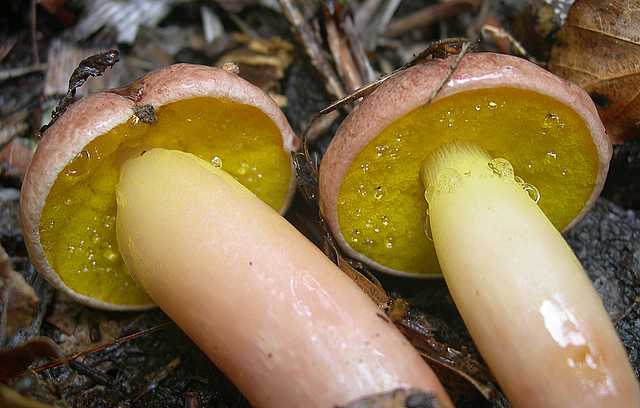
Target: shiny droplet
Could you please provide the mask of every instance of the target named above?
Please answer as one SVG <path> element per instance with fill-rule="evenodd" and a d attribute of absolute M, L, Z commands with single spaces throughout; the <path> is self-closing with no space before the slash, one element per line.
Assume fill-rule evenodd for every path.
<path fill-rule="evenodd" d="M 365 244 L 369 246 L 373 246 L 375 242 L 374 240 L 370 238 L 366 238 L 364 241 Z"/>
<path fill-rule="evenodd" d="M 383 186 L 379 186 L 375 188 L 374 198 L 377 200 L 381 200 L 384 196 L 384 190 Z"/>
<path fill-rule="evenodd" d="M 357 188 L 357 192 L 363 197 L 365 197 L 367 195 L 366 188 L 364 184 L 359 184 Z"/>
<path fill-rule="evenodd" d="M 223 164 L 221 158 L 217 156 L 213 156 L 212 160 L 211 158 L 211 163 L 214 167 L 219 168 L 221 168 Z"/>
<path fill-rule="evenodd" d="M 513 167 L 510 162 L 506 159 L 502 158 L 495 158 L 488 162 L 488 166 L 494 174 L 500 177 L 513 177 L 514 173 Z"/>
<path fill-rule="evenodd" d="M 550 151 L 546 153 L 547 156 L 551 158 L 556 159 L 557 157 L 557 155 L 555 151 Z"/>
<path fill-rule="evenodd" d="M 481 106 L 479 105 L 475 105 L 475 107 L 474 107 L 476 111 L 480 111 L 481 110 Z"/>
<path fill-rule="evenodd" d="M 385 240 L 385 247 L 388 249 L 392 249 L 393 247 L 393 238 L 391 237 L 387 237 Z"/>
<path fill-rule="evenodd" d="M 360 165 L 360 167 L 362 171 L 362 172 L 366 173 L 369 169 L 369 163 L 364 163 Z"/>
<path fill-rule="evenodd" d="M 528 183 L 524 183 L 522 187 L 523 189 L 536 204 L 538 203 L 541 197 L 541 195 L 538 189 L 533 185 Z"/>
<path fill-rule="evenodd" d="M 389 223 L 389 219 L 386 215 L 382 215 L 380 218 L 382 225 L 387 226 Z"/>
<path fill-rule="evenodd" d="M 568 174 L 568 170 L 565 168 L 564 170 L 563 168 L 561 172 L 562 176 L 566 176 Z"/>
<path fill-rule="evenodd" d="M 492 109 L 496 108 L 497 107 L 497 103 L 493 101 L 489 101 L 491 102 L 488 102 L 488 107 Z"/>
<path fill-rule="evenodd" d="M 89 172 L 89 164 L 91 157 L 90 151 L 85 150 L 81 150 L 67 166 L 64 171 L 64 174 L 69 177 L 77 177 L 85 175 Z"/>

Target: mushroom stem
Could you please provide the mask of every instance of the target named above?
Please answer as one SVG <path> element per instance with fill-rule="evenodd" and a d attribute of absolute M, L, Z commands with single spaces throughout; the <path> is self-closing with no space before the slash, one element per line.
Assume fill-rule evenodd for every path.
<path fill-rule="evenodd" d="M 119 247 L 129 270 L 150 296 L 230 378 L 255 407 L 334 407 L 366 395 L 402 388 L 416 387 L 436 394 L 444 407 L 451 407 L 448 397 L 434 374 L 407 341 L 365 294 L 312 244 L 276 212 L 225 172 L 187 153 L 154 149 L 123 164 L 117 192 L 117 231 Z"/>
<path fill-rule="evenodd" d="M 517 179 L 509 162 L 503 159 L 493 159 L 478 146 L 463 142 L 454 142 L 443 146 L 428 157 L 423 166 L 421 174 L 429 207 L 429 221 L 436 252 L 449 290 L 477 346 L 512 403 L 517 407 L 640 407 L 639 389 L 625 352 L 599 297 L 571 249 Z"/>

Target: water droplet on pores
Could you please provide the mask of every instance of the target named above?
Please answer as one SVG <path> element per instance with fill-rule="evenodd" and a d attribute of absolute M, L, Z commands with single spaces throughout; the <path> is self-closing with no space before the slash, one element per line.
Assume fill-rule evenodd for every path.
<path fill-rule="evenodd" d="M 509 161 L 503 158 L 495 158 L 488 162 L 488 166 L 492 171 L 496 175 L 500 177 L 513 177 L 514 173 L 513 167 Z"/>
<path fill-rule="evenodd" d="M 568 170 L 565 168 L 564 170 L 563 168 L 561 172 L 562 176 L 566 176 L 568 174 Z"/>
<path fill-rule="evenodd" d="M 102 254 L 103 256 L 108 262 L 113 263 L 117 262 L 119 259 L 119 254 L 114 251 L 110 249 L 106 249 Z"/>
<path fill-rule="evenodd" d="M 382 157 L 387 148 L 387 146 L 385 145 L 377 145 L 375 149 L 376 149 L 376 153 L 377 157 Z"/>
<path fill-rule="evenodd" d="M 545 154 L 549 157 L 555 159 L 557 158 L 557 156 L 556 152 L 552 150 L 553 151 L 549 151 Z"/>
<path fill-rule="evenodd" d="M 481 110 L 481 106 L 479 105 L 475 105 L 475 107 L 474 107 L 476 111 L 480 111 Z"/>
<path fill-rule="evenodd" d="M 359 184 L 357 188 L 357 192 L 362 196 L 365 197 L 367 195 L 366 188 L 364 184 Z"/>
<path fill-rule="evenodd" d="M 370 238 L 366 238 L 364 241 L 365 244 L 369 246 L 373 246 L 375 242 L 374 240 Z"/>
<path fill-rule="evenodd" d="M 379 233 L 380 231 L 381 230 L 377 227 L 376 227 L 373 229 L 375 233 Z"/>
<path fill-rule="evenodd" d="M 384 190 L 383 186 L 379 186 L 375 188 L 374 198 L 377 200 L 381 200 L 384 196 Z"/>
<path fill-rule="evenodd" d="M 360 167 L 362 171 L 362 172 L 366 173 L 369 169 L 369 163 L 364 163 L 360 165 Z"/>
<path fill-rule="evenodd" d="M 493 101 L 489 101 L 488 103 L 488 107 L 492 109 L 496 108 L 497 107 L 497 103 Z"/>
<path fill-rule="evenodd" d="M 539 201 L 541 197 L 541 195 L 538 189 L 533 185 L 528 183 L 524 183 L 522 186 L 523 189 L 533 201 L 537 204 Z"/>
<path fill-rule="evenodd" d="M 237 171 L 238 174 L 241 175 L 241 176 L 246 174 L 249 169 L 249 164 L 245 162 L 241 162 L 240 166 Z"/>
<path fill-rule="evenodd" d="M 67 198 L 64 200 L 64 204 L 68 206 L 72 204 L 72 202 L 71 198 Z"/>
<path fill-rule="evenodd" d="M 356 217 L 360 217 L 362 212 L 361 208 L 357 208 L 354 210 L 354 214 Z"/>
<path fill-rule="evenodd" d="M 562 128 L 564 127 L 564 123 L 560 122 L 560 117 L 556 114 L 550 112 L 545 115 L 545 117 L 542 126 L 543 129 Z"/>
<path fill-rule="evenodd" d="M 381 220 L 382 225 L 387 226 L 389 223 L 389 219 L 386 215 L 382 215 L 384 216 L 381 216 L 380 220 Z"/>
<path fill-rule="evenodd" d="M 366 224 L 365 222 L 365 226 L 368 230 L 369 229 L 373 228 L 373 221 L 371 219 L 367 219 Z"/>
<path fill-rule="evenodd" d="M 385 240 L 385 247 L 388 249 L 392 249 L 393 247 L 393 238 L 391 237 L 387 237 Z"/>
<path fill-rule="evenodd" d="M 221 168 L 223 164 L 221 158 L 217 156 L 213 156 L 212 160 L 211 158 L 211 163 L 214 167 L 219 168 Z"/>
<path fill-rule="evenodd" d="M 77 154 L 64 170 L 64 174 L 69 177 L 78 177 L 87 174 L 89 170 L 89 164 L 91 157 L 90 151 L 83 150 Z"/>

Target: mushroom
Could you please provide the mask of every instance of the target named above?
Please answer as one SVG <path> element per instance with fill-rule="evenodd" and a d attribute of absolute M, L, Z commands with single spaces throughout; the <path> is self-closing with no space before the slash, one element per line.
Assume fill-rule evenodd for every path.
<path fill-rule="evenodd" d="M 424 105 L 448 71 L 453 58 L 412 67 L 386 82 L 362 102 L 342 124 L 320 164 L 320 208 L 339 244 L 348 254 L 384 272 L 407 277 L 444 277 L 454 300 L 481 353 L 514 406 L 541 407 L 640 406 L 640 392 L 625 352 L 600 300 L 577 259 L 558 231 L 570 227 L 586 212 L 602 190 L 611 154 L 611 145 L 588 94 L 525 60 L 505 55 L 481 53 L 466 56 L 431 104 Z"/>
<path fill-rule="evenodd" d="M 435 394 L 444 408 L 452 405 L 434 374 L 408 342 L 368 297 L 309 241 L 276 212 L 225 172 L 188 153 L 162 149 L 154 149 L 123 164 L 117 191 L 117 238 L 127 268 L 150 296 L 203 350 L 234 382 L 255 407 L 335 407 L 367 395 L 395 389 L 415 387 Z"/>
<path fill-rule="evenodd" d="M 330 407 L 371 394 L 414 387 L 433 393 L 446 408 L 452 405 L 437 378 L 411 345 L 357 286 L 279 215 L 286 210 L 294 190 L 290 153 L 298 143 L 281 111 L 262 91 L 223 69 L 178 64 L 150 74 L 127 88 L 95 94 L 74 104 L 45 133 L 26 176 L 22 190 L 21 215 L 25 239 L 34 265 L 54 286 L 86 305 L 114 310 L 134 310 L 159 305 L 233 381 L 256 407 L 281 406 Z"/>
<path fill-rule="evenodd" d="M 296 148 L 298 141 L 278 106 L 262 91 L 234 74 L 218 68 L 185 64 L 178 64 L 154 72 L 124 88 L 97 93 L 75 103 L 45 132 L 25 177 L 21 193 L 21 220 L 27 248 L 34 266 L 55 287 L 77 301 L 93 307 L 114 310 L 137 310 L 153 307 L 151 300 L 128 274 L 117 249 L 115 226 L 116 205 L 115 190 L 120 167 L 127 159 L 153 147 L 162 147 L 187 151 L 220 166 L 255 193 L 268 204 L 282 213 L 287 209 L 295 189 L 290 152 Z"/>

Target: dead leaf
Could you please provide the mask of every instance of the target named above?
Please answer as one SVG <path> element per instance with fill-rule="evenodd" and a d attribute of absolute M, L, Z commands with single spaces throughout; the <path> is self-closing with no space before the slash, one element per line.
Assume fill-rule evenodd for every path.
<path fill-rule="evenodd" d="M 613 0 L 604 2 L 600 0 L 577 0 L 570 10 L 565 24 L 559 34 L 558 39 L 552 50 L 548 67 L 552 72 L 577 84 L 587 91 L 594 101 L 612 141 L 619 143 L 629 138 L 640 136 L 640 23 L 640 0 Z"/>
<path fill-rule="evenodd" d="M 291 64 L 292 60 L 293 45 L 277 36 L 270 39 L 253 38 L 243 34 L 235 34 L 233 35 L 235 41 L 244 45 L 241 47 L 233 50 L 225 54 L 218 60 L 217 64 L 222 65 L 230 62 L 236 64 L 239 68 L 239 75 L 268 93 L 280 93 L 280 80 L 284 77 L 287 67 Z M 286 99 L 280 102 L 286 103 Z"/>
<path fill-rule="evenodd" d="M 52 408 L 52 406 L 33 400 L 23 396 L 6 386 L 0 385 L 0 407 L 23 408 Z"/>
<path fill-rule="evenodd" d="M 4 249 L 0 245 L 0 343 L 3 339 L 13 337 L 19 329 L 29 326 L 37 314 L 37 308 L 39 300 L 32 287 L 24 280 L 23 276 L 14 271 L 9 258 Z"/>
<path fill-rule="evenodd" d="M 59 357 L 59 350 L 55 343 L 49 337 L 36 337 L 21 345 L 11 349 L 4 350 L 0 350 L 0 383 L 5 383 L 24 372 L 33 362 L 46 357 L 55 358 Z"/>

